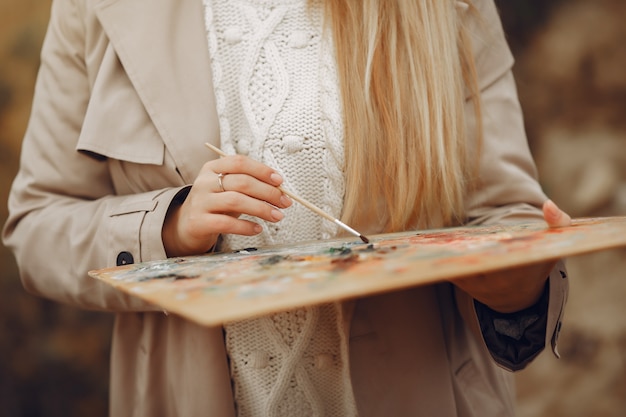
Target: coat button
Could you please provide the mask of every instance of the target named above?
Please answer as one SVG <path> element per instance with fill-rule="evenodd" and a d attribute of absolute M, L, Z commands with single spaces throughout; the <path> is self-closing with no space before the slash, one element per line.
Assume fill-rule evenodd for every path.
<path fill-rule="evenodd" d="M 131 253 L 126 251 L 123 251 L 118 254 L 116 262 L 117 266 L 132 264 L 134 263 L 134 259 Z"/>

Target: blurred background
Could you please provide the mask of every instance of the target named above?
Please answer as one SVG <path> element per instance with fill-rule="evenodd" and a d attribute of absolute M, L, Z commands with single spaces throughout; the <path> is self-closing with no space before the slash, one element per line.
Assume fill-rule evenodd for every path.
<path fill-rule="evenodd" d="M 515 68 L 521 102 L 525 113 L 530 145 L 537 162 L 543 187 L 550 197 L 574 216 L 609 216 L 626 215 L 626 22 L 626 3 L 622 0 L 498 0 L 509 41 L 517 60 Z M 0 245 L 0 416 L 80 416 L 103 417 L 107 415 L 108 358 L 112 318 L 107 314 L 85 312 L 32 297 L 23 291 L 12 255 Z M 568 262 L 571 279 L 571 292 L 560 342 L 560 361 L 547 352 L 518 375 L 519 417 L 626 417 L 626 248 L 571 258 Z M 3 0 L 0 4 L 0 225 L 7 219 L 6 200 L 11 181 L 17 171 L 20 145 L 28 119 L 41 46 L 49 14 L 50 0 Z"/>

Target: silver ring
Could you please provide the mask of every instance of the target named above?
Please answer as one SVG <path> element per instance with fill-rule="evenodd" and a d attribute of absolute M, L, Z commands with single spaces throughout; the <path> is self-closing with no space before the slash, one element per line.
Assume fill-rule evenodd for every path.
<path fill-rule="evenodd" d="M 218 173 L 217 176 L 218 184 L 221 191 L 224 192 L 226 191 L 223 184 L 223 179 L 225 175 L 226 174 L 220 173 Z"/>

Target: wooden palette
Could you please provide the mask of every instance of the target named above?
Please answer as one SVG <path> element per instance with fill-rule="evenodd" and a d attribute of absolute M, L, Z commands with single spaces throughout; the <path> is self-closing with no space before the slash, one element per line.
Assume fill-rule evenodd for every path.
<path fill-rule="evenodd" d="M 210 326 L 299 307 L 369 295 L 414 286 L 452 280 L 477 274 L 613 248 L 626 246 L 626 217 L 575 219 L 570 227 L 550 229 L 542 222 L 501 226 L 476 226 L 370 236 L 372 244 L 368 245 L 354 239 L 321 241 L 183 258 L 176 258 L 92 271 L 90 275 L 119 289 L 200 324 Z"/>

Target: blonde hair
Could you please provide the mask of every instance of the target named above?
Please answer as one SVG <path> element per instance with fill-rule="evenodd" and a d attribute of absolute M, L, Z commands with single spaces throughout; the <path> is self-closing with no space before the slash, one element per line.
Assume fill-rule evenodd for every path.
<path fill-rule="evenodd" d="M 468 160 L 464 119 L 465 93 L 474 92 L 475 107 L 479 114 L 478 97 L 469 40 L 459 22 L 453 0 L 327 0 L 325 4 L 325 12 L 334 36 L 344 111 L 346 158 L 346 191 L 343 220 L 353 225 L 382 224 L 385 232 L 446 226 L 463 219 L 465 191 L 467 187 Z"/>

